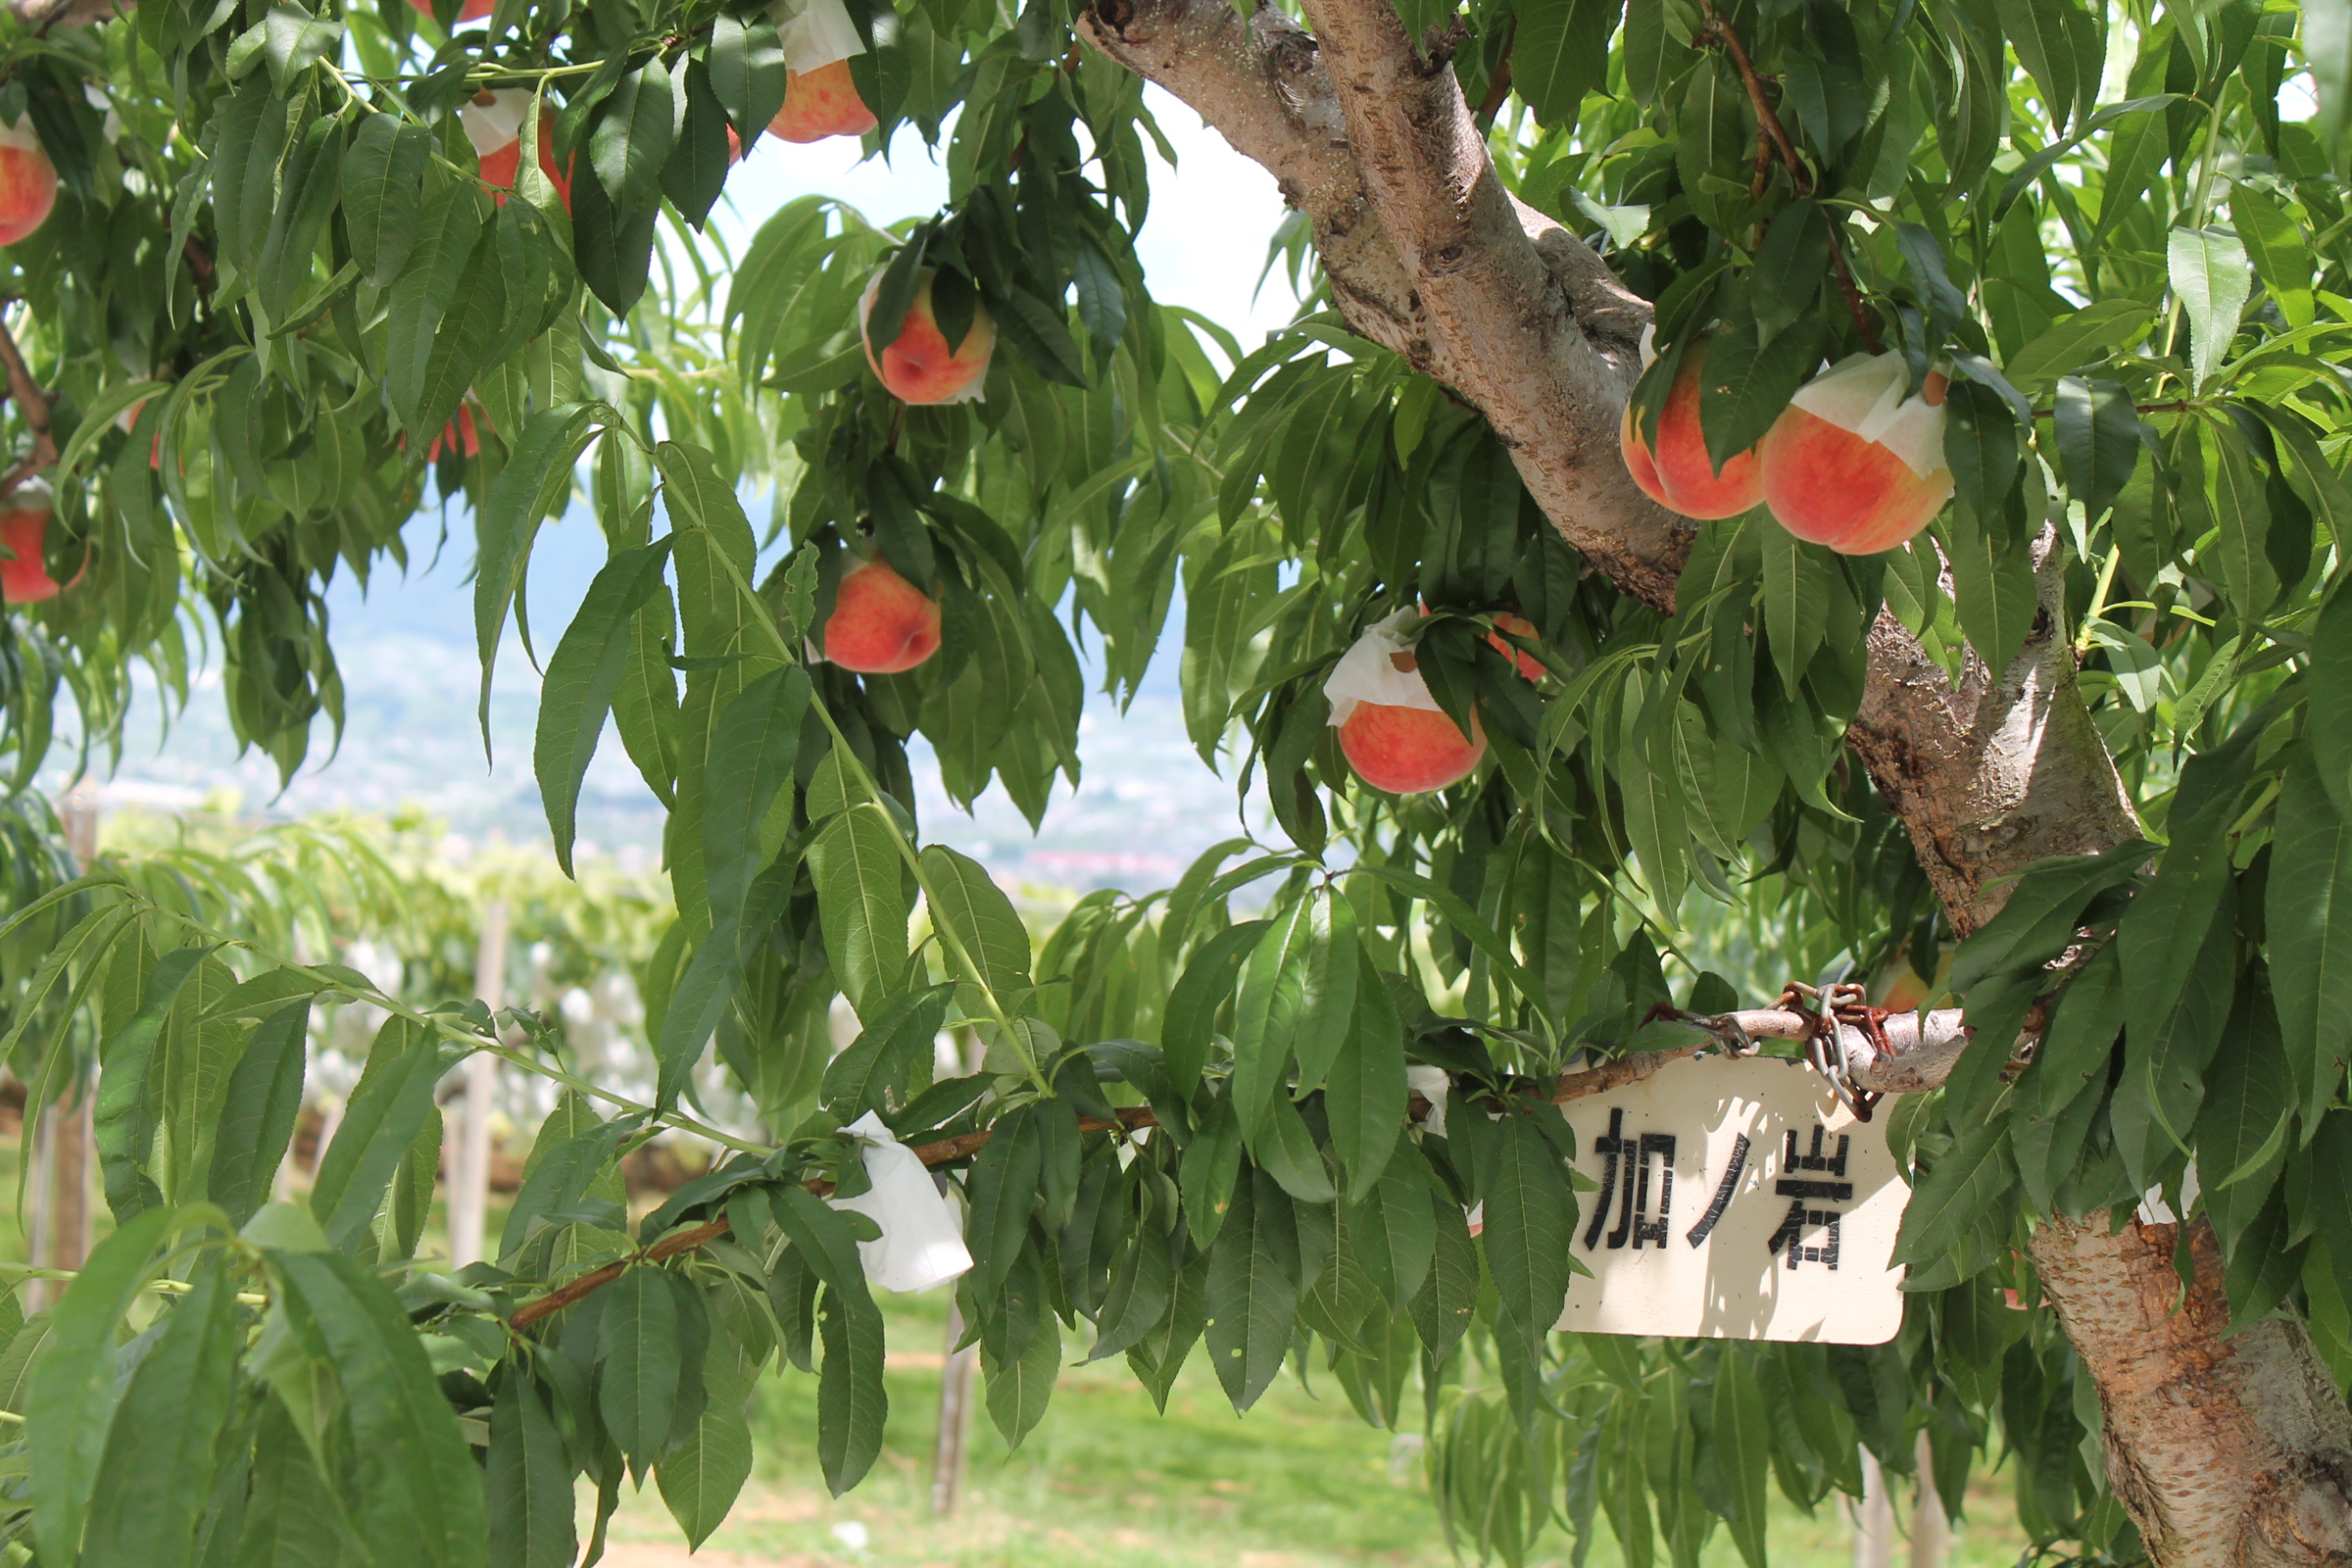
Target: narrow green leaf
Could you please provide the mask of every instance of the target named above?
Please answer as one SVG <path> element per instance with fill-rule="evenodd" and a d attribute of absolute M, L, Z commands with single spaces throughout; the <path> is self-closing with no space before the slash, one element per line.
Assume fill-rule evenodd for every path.
<path fill-rule="evenodd" d="M 82 1560 L 89 1565 L 192 1562 L 199 1519 L 214 1490 L 218 1445 L 230 1413 L 231 1388 L 243 1340 L 235 1322 L 233 1293 L 217 1268 L 206 1268 L 190 1293 L 173 1305 L 156 1343 L 129 1381 L 108 1440 L 90 1502 Z"/>
<path fill-rule="evenodd" d="M 358 1491 L 357 1526 L 378 1553 L 378 1568 L 466 1568 L 481 1562 L 487 1523 L 481 1475 L 415 1330 L 391 1291 L 365 1267 L 340 1253 L 270 1250 L 267 1255 L 300 1335 L 313 1355 L 335 1368 L 349 1425 Z"/>
<path fill-rule="evenodd" d="M 24 1413 L 30 1456 L 30 1492 L 33 1522 L 41 1540 L 51 1543 L 50 1552 L 70 1559 L 82 1538 L 85 1512 L 99 1474 L 119 1397 L 115 1348 L 118 1328 L 149 1278 L 150 1258 L 165 1234 L 171 1216 L 161 1209 L 150 1209 L 127 1220 L 98 1245 L 56 1307 L 46 1350 L 33 1368 Z"/>
<path fill-rule="evenodd" d="M 310 1002 L 306 999 L 278 1008 L 252 1029 L 228 1080 L 215 1142 L 207 1192 L 226 1212 L 232 1225 L 241 1226 L 270 1197 L 276 1173 L 292 1139 L 302 1104 Z"/>
<path fill-rule="evenodd" d="M 558 859 L 566 876 L 571 874 L 577 802 L 582 779 L 602 737 L 606 721 L 635 647 L 635 614 L 664 583 L 663 574 L 671 542 L 667 537 L 645 547 L 616 553 L 599 571 L 550 660 L 541 691 L 534 755 L 534 773 L 547 814 Z"/>
<path fill-rule="evenodd" d="M 1211 1248 L 1206 1289 L 1206 1338 L 1219 1381 L 1238 1413 L 1253 1404 L 1280 1369 L 1289 1348 L 1300 1291 L 1298 1236 L 1292 1200 L 1268 1172 L 1251 1168 L 1235 1187 L 1233 1204 Z"/>

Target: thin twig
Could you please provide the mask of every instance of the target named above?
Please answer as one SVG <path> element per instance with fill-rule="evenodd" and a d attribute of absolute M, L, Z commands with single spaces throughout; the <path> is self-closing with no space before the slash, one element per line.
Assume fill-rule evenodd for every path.
<path fill-rule="evenodd" d="M 1759 137 L 1769 142 L 1778 154 L 1799 197 L 1810 197 L 1814 188 L 1812 175 L 1766 93 L 1765 82 L 1736 32 L 1709 4 L 1705 9 L 1704 33 L 1719 40 L 1740 77 L 1759 122 Z M 1870 353 L 1882 352 L 1878 333 L 1839 243 L 1840 225 L 1832 224 L 1830 253 L 1834 270 L 1853 320 Z M 1761 149 L 1754 194 L 1760 196 L 1764 187 Z"/>
<path fill-rule="evenodd" d="M 1707 9 L 1706 32 L 1720 40 L 1741 78 L 1759 120 L 1760 129 L 1772 140 L 1800 196 L 1812 194 L 1812 179 L 1765 92 L 1763 79 L 1755 69 L 1740 40 L 1710 5 Z"/>
<path fill-rule="evenodd" d="M 1510 90 L 1512 81 L 1511 57 L 1516 38 L 1517 19 L 1514 15 L 1507 24 L 1508 30 L 1498 59 L 1486 91 L 1473 114 L 1481 128 L 1490 127 Z"/>

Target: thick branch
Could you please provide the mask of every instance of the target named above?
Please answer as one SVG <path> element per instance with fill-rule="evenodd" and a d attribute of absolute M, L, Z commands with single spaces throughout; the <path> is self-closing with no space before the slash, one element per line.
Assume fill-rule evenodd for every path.
<path fill-rule="evenodd" d="M 1267 6 L 1246 24 L 1221 0 L 1098 0 L 1079 24 L 1091 44 L 1188 102 L 1239 151 L 1273 172 L 1286 201 L 1309 215 L 1334 299 L 1362 335 L 1398 353 L 1478 407 L 1512 453 L 1525 484 L 1569 540 L 1621 587 L 1666 609 L 1691 529 L 1642 497 L 1617 457 L 1616 420 L 1639 368 L 1639 337 L 1649 312 L 1576 236 L 1505 192 L 1487 161 L 1481 136 L 1449 67 L 1423 68 L 1387 4 L 1346 0 L 1310 9 L 1322 45 Z M 1349 62 L 1339 93 L 1326 70 L 1326 55 Z"/>
<path fill-rule="evenodd" d="M 1879 789 L 1911 832 L 1916 852 L 1956 932 L 1966 936 L 2006 903 L 2009 876 L 2047 856 L 2102 853 L 2139 835 L 2139 825 L 2077 686 L 2073 651 L 2063 632 L 2063 577 L 2054 530 L 2046 530 L 2035 545 L 2040 606 L 2021 655 L 1998 677 L 1971 654 L 1958 688 L 1891 614 L 1884 612 L 1870 634 L 1870 675 L 1863 704 L 1846 737 Z"/>
<path fill-rule="evenodd" d="M 40 33 L 57 26 L 85 26 L 130 13 L 134 8 L 131 0 L 8 0 L 8 9 L 20 24 L 33 32 Z"/>

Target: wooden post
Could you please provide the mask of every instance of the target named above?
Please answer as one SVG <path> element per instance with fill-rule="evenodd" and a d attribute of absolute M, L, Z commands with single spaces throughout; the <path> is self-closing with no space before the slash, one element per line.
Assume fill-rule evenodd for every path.
<path fill-rule="evenodd" d="M 1892 1500 L 1882 1465 L 1866 1447 L 1859 1453 L 1864 1481 L 1864 1496 L 1857 1505 L 1849 1502 L 1854 1524 L 1853 1568 L 1891 1568 L 1896 1532 Z"/>
<path fill-rule="evenodd" d="M 497 1059 L 479 1052 L 467 1058 L 463 1067 L 463 1091 L 457 1137 L 444 1141 L 451 1153 L 446 1163 L 452 1265 L 459 1267 L 484 1258 L 491 1153 L 490 1124 L 497 1078 Z M 508 907 L 503 900 L 492 900 L 483 909 L 477 955 L 476 997 L 494 1012 L 503 1006 L 508 932 Z"/>
<path fill-rule="evenodd" d="M 41 1108 L 31 1130 L 35 1152 L 30 1171 L 28 1254 L 37 1266 L 78 1271 L 91 1246 L 92 1097 L 84 1074 L 75 1073 L 56 1103 Z M 98 794 L 94 781 L 84 779 L 68 794 L 61 813 L 69 850 L 79 868 L 86 870 L 96 858 L 99 820 Z M 34 1281 L 26 1289 L 26 1309 L 37 1310 L 63 1294 L 62 1283 Z"/>
<path fill-rule="evenodd" d="M 977 1369 L 978 1346 L 957 1348 L 966 1327 L 956 1298 L 951 1294 L 944 1344 L 945 1361 L 943 1368 L 931 1500 L 934 1513 L 943 1517 L 954 1514 L 959 1500 L 966 1464 L 971 1399 Z M 985 1054 L 975 1030 L 963 1030 L 960 1043 L 966 1072 L 979 1071 Z"/>
<path fill-rule="evenodd" d="M 953 1514 L 957 1506 L 965 1468 L 971 1398 L 977 1366 L 977 1346 L 956 1348 L 966 1327 L 956 1300 L 951 1297 L 945 1339 L 946 1357 L 943 1373 L 931 1497 L 933 1512 L 941 1517 Z"/>
<path fill-rule="evenodd" d="M 1949 1521 L 1935 1481 L 1932 1446 L 1924 1429 L 1918 1436 L 1915 1452 L 1918 1491 L 1909 1539 L 1909 1568 L 1940 1568 L 1949 1540 Z"/>

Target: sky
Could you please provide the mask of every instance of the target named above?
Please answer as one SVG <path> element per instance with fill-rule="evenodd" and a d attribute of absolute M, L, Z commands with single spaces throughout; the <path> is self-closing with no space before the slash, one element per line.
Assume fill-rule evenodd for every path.
<path fill-rule="evenodd" d="M 330 760 L 323 726 L 311 764 L 280 794 L 273 768 L 258 756 L 236 757 L 216 681 L 202 681 L 182 718 L 165 730 L 151 699 L 135 711 L 123 763 L 104 792 L 109 808 L 185 809 L 209 800 L 250 814 L 281 815 L 339 808 L 385 812 L 416 805 L 443 819 L 458 839 L 544 843 L 546 831 L 529 762 L 538 675 L 515 640 L 502 651 L 491 702 L 491 760 L 473 718 L 479 672 L 471 641 L 471 520 L 455 509 L 422 513 L 407 528 L 411 572 L 379 571 L 364 595 L 346 573 L 329 589 L 328 614 L 348 695 L 344 739 Z M 1204 768 L 1183 734 L 1172 645 L 1155 661 L 1144 694 L 1123 713 L 1105 699 L 1092 701 L 1081 729 L 1082 787 L 1060 790 L 1038 835 L 997 790 L 967 819 L 949 804 L 918 742 L 916 807 L 926 835 L 979 856 L 1002 879 L 1063 886 L 1165 886 L 1197 851 L 1237 831 L 1242 817 L 1232 788 Z M 1179 159 L 1175 170 L 1154 161 L 1152 208 L 1136 247 L 1156 299 L 1191 308 L 1233 328 L 1248 346 L 1288 320 L 1297 303 L 1279 272 L 1256 293 L 1270 236 L 1285 213 L 1270 175 L 1233 151 L 1181 104 L 1151 87 L 1148 98 Z M 946 172 L 910 129 L 896 139 L 891 160 L 860 161 L 858 143 L 839 138 L 803 146 L 762 138 L 733 174 L 713 222 L 735 255 L 776 209 L 808 193 L 830 194 L 882 223 L 934 212 L 947 196 Z M 581 817 L 584 852 L 638 865 L 656 861 L 662 817 L 611 732 L 584 783 Z M 543 658 L 605 558 L 600 534 L 586 515 L 572 514 L 543 530 L 528 580 L 530 617 Z"/>

